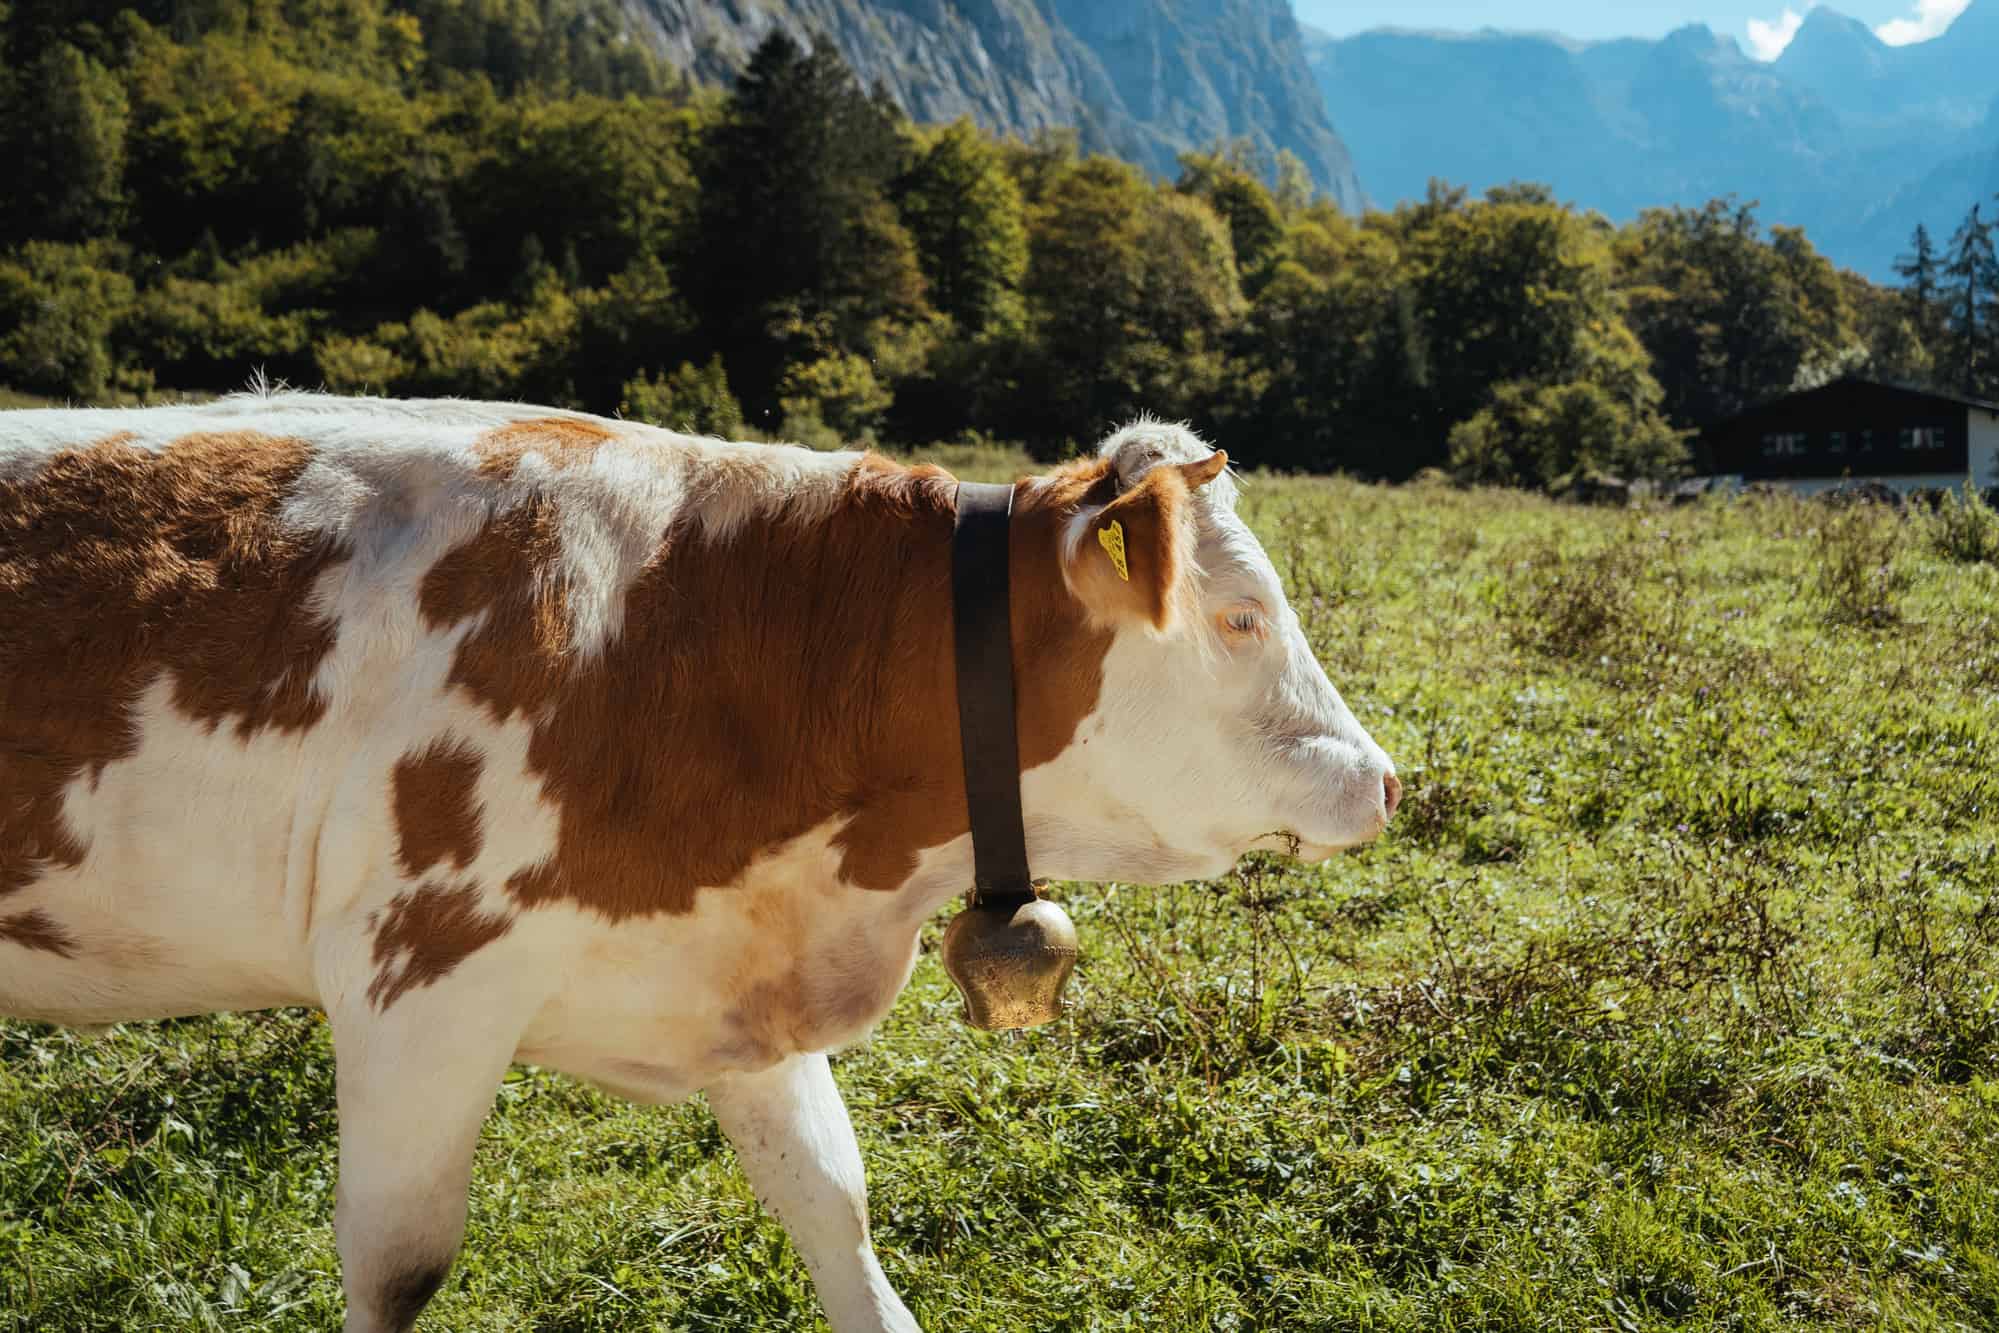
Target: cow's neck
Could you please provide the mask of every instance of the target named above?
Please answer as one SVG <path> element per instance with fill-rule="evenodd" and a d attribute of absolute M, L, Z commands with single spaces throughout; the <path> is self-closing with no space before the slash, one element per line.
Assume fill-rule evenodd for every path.
<path fill-rule="evenodd" d="M 843 850 L 842 878 L 869 888 L 905 887 L 920 914 L 970 885 L 971 856 L 949 603 L 957 487 L 935 469 L 903 469 L 871 458 L 858 469 L 849 493 L 866 530 L 893 519 L 879 507 L 881 496 L 911 497 L 897 539 L 874 541 L 846 571 L 830 570 L 829 599 L 851 599 L 855 587 L 889 590 L 895 606 L 882 652 L 850 659 L 844 697 L 866 715 L 861 731 L 883 744 L 856 757 L 869 778 L 853 800 L 854 816 L 837 841 Z M 1050 763 L 1073 743 L 1080 723 L 1096 707 L 1110 635 L 1085 624 L 1081 608 L 1064 585 L 1059 562 L 1061 524 L 1102 470 L 1089 464 L 1046 482 L 1018 486 L 1009 548 L 1010 624 L 1021 770 Z M 883 679 L 892 683 L 886 694 L 868 685 Z"/>
<path fill-rule="evenodd" d="M 550 664 L 559 682 L 536 721 L 528 761 L 561 813 L 557 854 L 508 884 L 523 906 L 565 900 L 612 919 L 691 911 L 698 894 L 727 891 L 758 858 L 819 828 L 833 828 L 839 881 L 865 891 L 929 893 L 967 829 L 949 636 L 950 548 L 955 482 L 944 472 L 865 458 L 849 472 L 833 504 L 782 505 L 718 538 L 676 524 L 651 565 L 627 592 L 621 634 L 591 662 Z M 1058 567 L 1060 522 L 1101 476 L 1086 466 L 1022 488 L 1012 545 L 1013 629 L 1020 698 L 1020 764 L 1029 770 L 1062 754 L 1096 703 L 1109 634 L 1086 627 Z M 495 615 L 460 648 L 462 662 L 550 651 L 531 630 L 532 571 L 524 571 L 520 616 Z"/>

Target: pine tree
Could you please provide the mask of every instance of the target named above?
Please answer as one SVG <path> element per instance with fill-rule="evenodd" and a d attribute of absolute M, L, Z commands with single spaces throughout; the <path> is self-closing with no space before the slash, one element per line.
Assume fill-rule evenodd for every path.
<path fill-rule="evenodd" d="M 1999 256 L 1995 256 L 1992 222 L 1981 219 L 1981 206 L 1976 204 L 1950 241 L 1949 261 L 1942 272 L 1954 283 L 1950 298 L 1949 327 L 1958 375 L 1958 389 L 1968 394 L 1977 393 L 1988 372 L 1991 355 L 1988 347 L 1992 297 L 1999 288 Z"/>
<path fill-rule="evenodd" d="M 1981 376 L 1971 389 L 1973 393 L 1988 399 L 1999 399 L 1999 258 L 1995 258 L 1995 240 L 1999 238 L 1999 218 L 1987 224 L 1985 244 L 1987 271 L 1984 287 L 1983 334 L 1984 351 Z M 1995 195 L 1995 202 L 1999 202 L 1999 195 Z"/>
<path fill-rule="evenodd" d="M 1934 245 L 1926 226 L 1919 223 L 1911 237 L 1911 253 L 1897 258 L 1893 269 L 1904 281 L 1903 293 L 1907 304 L 1910 325 L 1933 355 L 1940 351 L 1937 322 L 1940 268 Z"/>
<path fill-rule="evenodd" d="M 758 47 L 732 93 L 726 113 L 708 136 L 698 166 L 702 186 L 685 283 L 711 344 L 721 350 L 730 379 L 753 414 L 771 407 L 788 356 L 781 328 L 824 329 L 836 345 L 857 352 L 862 330 L 879 317 L 911 311 L 921 304 L 922 280 L 913 243 L 882 197 L 904 154 L 893 104 L 863 91 L 828 39 L 805 51 L 779 27 Z"/>
<path fill-rule="evenodd" d="M 9 186 L 0 204 L 8 236 L 73 240 L 115 232 L 122 215 L 128 110 L 126 93 L 118 77 L 71 44 L 59 42 L 45 49 L 33 64 L 15 74 L 10 95 L 0 106 L 0 155 L 11 162 Z"/>

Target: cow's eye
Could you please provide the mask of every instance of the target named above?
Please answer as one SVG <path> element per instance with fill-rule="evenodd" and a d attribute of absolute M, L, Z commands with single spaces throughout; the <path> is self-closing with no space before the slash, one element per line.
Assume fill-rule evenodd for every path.
<path fill-rule="evenodd" d="M 1251 605 L 1233 607 L 1219 617 L 1221 627 L 1227 637 L 1238 640 L 1262 638 L 1264 631 L 1264 620 L 1260 608 Z"/>

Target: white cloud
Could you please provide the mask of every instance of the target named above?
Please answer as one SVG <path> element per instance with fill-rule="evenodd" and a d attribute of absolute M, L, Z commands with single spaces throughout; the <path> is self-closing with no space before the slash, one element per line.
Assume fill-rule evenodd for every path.
<path fill-rule="evenodd" d="M 1928 40 L 1942 34 L 1968 7 L 1971 0 L 1915 0 L 1915 16 L 1895 19 L 1878 26 L 1875 30 L 1877 36 L 1888 45 L 1904 45 Z"/>
<path fill-rule="evenodd" d="M 1775 61 L 1789 45 L 1803 24 L 1804 15 L 1787 7 L 1779 18 L 1773 21 L 1752 18 L 1747 21 L 1748 40 L 1751 55 L 1762 61 Z M 1970 0 L 1959 0 L 1958 8 L 1962 8 Z M 1929 0 L 1918 1 L 1927 4 Z"/>

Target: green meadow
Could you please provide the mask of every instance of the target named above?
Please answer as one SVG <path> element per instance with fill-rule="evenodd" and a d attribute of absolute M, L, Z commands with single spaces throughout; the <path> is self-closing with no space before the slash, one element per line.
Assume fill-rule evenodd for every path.
<path fill-rule="evenodd" d="M 1064 1020 L 1032 1034 L 974 1032 L 935 959 L 939 917 L 911 986 L 870 1043 L 835 1059 L 869 1165 L 875 1241 L 891 1277 L 930 1330 L 1989 1329 L 1999 1325 L 1999 533 L 1989 510 L 1902 514 L 1765 496 L 1633 511 L 1566 507 L 1520 493 L 1249 475 L 1243 500 L 1331 677 L 1400 766 L 1408 797 L 1382 842 L 1318 868 L 1258 858 L 1213 883 L 1058 885 L 1086 947 Z M 127 1026 L 102 1037 L 0 1023 L 0 1331 L 334 1329 L 342 1306 L 330 1222 L 336 1168 L 331 1048 L 316 1013 L 282 1012 Z M 467 1249 L 421 1327 L 436 1330 L 821 1329 L 803 1265 L 752 1197 L 704 1105 L 638 1109 L 563 1078 L 521 1068 L 502 1086 L 477 1162 Z M 985 475 L 1007 466 L 993 451 L 957 450 L 947 461 Z"/>

